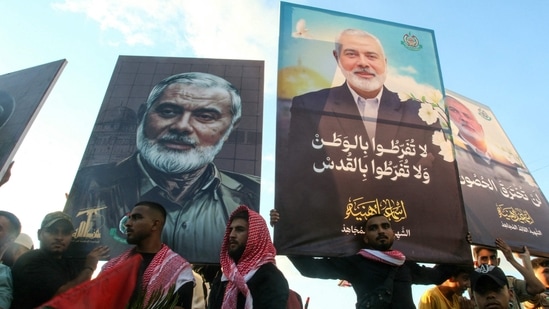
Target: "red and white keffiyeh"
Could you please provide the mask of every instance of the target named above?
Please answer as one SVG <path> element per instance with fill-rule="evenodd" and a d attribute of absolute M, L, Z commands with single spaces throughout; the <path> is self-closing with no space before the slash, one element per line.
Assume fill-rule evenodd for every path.
<path fill-rule="evenodd" d="M 368 249 L 362 249 L 356 254 L 358 254 L 368 259 L 395 266 L 399 266 L 403 265 L 405 261 L 405 257 L 403 253 L 399 251 L 395 250 L 382 251 L 378 250 Z"/>
<path fill-rule="evenodd" d="M 246 283 L 257 270 L 261 266 L 268 263 L 275 263 L 276 250 L 271 240 L 267 225 L 261 215 L 245 206 L 241 204 L 231 215 L 226 230 L 221 250 L 220 259 L 223 275 L 228 281 L 223 300 L 222 309 L 235 309 L 237 304 L 237 299 L 239 291 L 246 296 L 245 309 L 252 309 L 253 302 L 251 294 Z M 230 223 L 232 222 L 234 214 L 243 211 L 248 212 L 248 237 L 245 249 L 237 265 L 228 253 L 230 229 Z"/>
<path fill-rule="evenodd" d="M 145 291 L 145 303 L 147 303 L 153 292 L 158 290 L 167 291 L 171 286 L 175 284 L 175 291 L 185 283 L 194 280 L 190 263 L 178 254 L 174 252 L 166 245 L 162 244 L 161 250 L 157 252 L 149 265 L 144 272 L 142 286 Z M 124 252 L 120 255 L 110 260 L 102 267 L 102 271 L 113 268 L 125 263 L 129 258 L 138 253 L 134 247 Z"/>

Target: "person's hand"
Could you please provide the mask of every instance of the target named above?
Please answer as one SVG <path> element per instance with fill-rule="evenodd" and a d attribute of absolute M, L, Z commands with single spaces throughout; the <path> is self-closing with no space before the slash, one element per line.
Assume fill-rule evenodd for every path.
<path fill-rule="evenodd" d="M 530 253 L 527 247 L 528 246 L 523 246 L 523 248 L 524 252 L 520 253 L 517 253 L 517 256 L 523 261 L 530 261 L 531 259 Z"/>
<path fill-rule="evenodd" d="M 8 167 L 5 173 L 0 180 L 0 186 L 1 186 L 7 182 L 8 182 L 11 176 L 11 169 L 14 164 L 14 161 L 12 161 Z"/>
<path fill-rule="evenodd" d="M 508 261 L 514 260 L 513 253 L 511 248 L 504 240 L 500 238 L 496 238 L 496 241 L 495 241 L 497 249 L 498 249 L 503 252 L 504 255 Z"/>
<path fill-rule="evenodd" d="M 474 243 L 473 242 L 472 235 L 469 233 L 467 233 L 466 237 L 466 241 L 470 244 Z"/>
<path fill-rule="evenodd" d="M 99 246 L 90 251 L 86 257 L 85 266 L 83 267 L 87 268 L 91 268 L 94 272 L 96 268 L 99 260 L 102 259 L 107 259 L 109 256 L 110 249 L 106 246 Z"/>
<path fill-rule="evenodd" d="M 277 210 L 276 209 L 272 209 L 270 212 L 270 225 L 273 227 L 279 221 L 280 217 L 280 216 Z"/>
<path fill-rule="evenodd" d="M 473 301 L 468 299 L 468 298 L 461 296 L 459 296 L 459 308 L 462 309 L 474 309 L 475 307 L 475 305 Z"/>

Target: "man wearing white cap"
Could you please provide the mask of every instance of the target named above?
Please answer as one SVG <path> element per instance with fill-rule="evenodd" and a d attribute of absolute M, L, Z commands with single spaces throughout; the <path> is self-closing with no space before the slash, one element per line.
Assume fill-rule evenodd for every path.
<path fill-rule="evenodd" d="M 29 251 L 34 249 L 34 245 L 33 241 L 29 235 L 22 232 L 9 246 L 6 250 L 2 258 L 2 263 L 12 268 L 18 258 L 23 254 Z"/>

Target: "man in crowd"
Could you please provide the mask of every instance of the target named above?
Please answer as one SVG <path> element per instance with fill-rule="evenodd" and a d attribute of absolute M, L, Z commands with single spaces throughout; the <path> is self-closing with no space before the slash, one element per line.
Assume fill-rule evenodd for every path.
<path fill-rule="evenodd" d="M 120 221 L 139 200 L 147 200 L 156 202 L 164 206 L 167 212 L 166 224 L 164 228 L 163 240 L 176 252 L 184 254 L 186 259 L 194 263 L 200 262 L 217 263 L 223 234 L 229 214 L 241 204 L 249 205 L 252 209 L 259 210 L 259 177 L 218 170 L 213 160 L 241 119 L 241 99 L 237 89 L 227 81 L 215 75 L 194 72 L 174 75 L 163 80 L 153 88 L 148 98 L 138 127 L 136 142 L 137 152 L 121 162 L 83 168 L 78 173 L 67 202 L 65 210 L 87 227 L 77 233 L 77 241 L 96 241 L 99 236 L 101 243 L 108 244 L 114 252 L 121 252 L 126 246 L 124 236 L 118 229 Z"/>
<path fill-rule="evenodd" d="M 21 256 L 12 268 L 14 290 L 11 308 L 18 309 L 35 308 L 49 300 L 55 295 L 66 291 L 90 279 L 97 266 L 98 260 L 107 258 L 109 250 L 106 246 L 95 247 L 86 257 L 83 264 L 64 255 L 70 243 L 74 229 L 70 216 L 60 211 L 46 214 L 42 222 L 41 227 L 38 231 L 38 238 L 40 242 L 40 248 L 26 253 Z"/>
<path fill-rule="evenodd" d="M 419 303 L 419 309 L 473 309 L 474 305 L 473 302 L 462 295 L 470 286 L 470 275 L 473 270 L 473 264 L 469 265 L 458 265 L 454 266 L 448 279 L 441 284 L 434 287 L 426 291 L 422 296 Z"/>
<path fill-rule="evenodd" d="M 483 264 L 472 273 L 471 278 L 471 285 L 475 302 L 478 309 L 504 309 L 521 308 L 519 307 L 514 307 L 512 302 L 513 296 L 513 290 L 509 288 L 507 278 L 504 272 L 499 267 L 486 264 Z"/>
<path fill-rule="evenodd" d="M 14 241 L 10 244 L 2 257 L 2 261 L 6 266 L 12 267 L 19 257 L 23 254 L 29 251 L 34 249 L 33 241 L 29 235 L 24 233 L 20 233 Z"/>
<path fill-rule="evenodd" d="M 12 243 L 19 235 L 21 231 L 21 224 L 19 219 L 13 213 L 6 211 L 0 211 L 0 260 L 3 260 L 4 253 Z"/>
<path fill-rule="evenodd" d="M 508 288 L 512 290 L 513 296 L 510 300 L 513 304 L 514 308 L 520 308 L 519 303 L 534 298 L 538 294 L 544 291 L 544 287 L 536 277 L 532 269 L 528 248 L 524 247 L 524 252 L 520 255 L 524 265 L 515 260 L 512 250 L 506 242 L 502 238 L 497 238 L 495 243 L 497 248 L 498 249 L 482 246 L 475 246 L 473 249 L 473 254 L 475 267 L 479 268 L 483 265 L 499 266 L 500 262 L 500 259 L 497 255 L 497 249 L 502 251 L 508 262 L 523 276 L 524 280 L 516 278 L 512 276 L 507 277 L 508 282 L 507 284 Z"/>
<path fill-rule="evenodd" d="M 357 296 L 356 309 L 372 308 L 381 309 L 387 308 L 402 309 L 415 308 L 411 288 L 411 284 L 439 284 L 443 282 L 449 277 L 450 269 L 446 266 L 438 266 L 431 268 L 420 266 L 416 262 L 407 261 L 404 255 L 399 251 L 391 249 L 393 244 L 395 235 L 390 223 L 384 215 L 377 214 L 368 218 L 365 224 L 365 234 L 363 240 L 367 246 L 354 255 L 342 257 L 322 258 L 323 259 L 306 256 L 289 256 L 290 260 L 300 273 L 307 277 L 326 279 L 343 279 L 350 282 Z M 280 217 L 277 211 L 273 210 L 271 214 L 271 224 L 276 223 Z"/>
<path fill-rule="evenodd" d="M 534 273 L 537 278 L 545 287 L 545 291 L 537 295 L 533 298 L 521 304 L 527 309 L 549 309 L 549 259 L 545 258 L 534 258 L 531 262 Z"/>
<path fill-rule="evenodd" d="M 6 257 L 6 252 L 10 248 L 11 244 L 20 234 L 21 228 L 21 224 L 18 218 L 13 213 L 6 211 L 0 211 L 0 260 L 2 261 L 0 264 L 0 309 L 9 309 L 13 298 L 13 285 L 10 267 L 3 262 Z"/>
<path fill-rule="evenodd" d="M 162 231 L 166 221 L 166 212 L 162 205 L 154 202 L 144 201 L 137 203 L 128 216 L 125 225 L 128 244 L 136 245 L 135 247 L 112 259 L 103 266 L 102 270 L 106 271 L 123 265 L 135 255 L 140 255 L 142 259 L 136 283 L 127 283 L 135 287 L 129 303 L 133 304 L 138 303 L 151 305 L 151 294 L 160 291 L 163 295 L 157 301 L 177 295 L 177 300 L 175 308 L 191 308 L 194 284 L 194 278 L 191 266 L 187 261 L 164 244 L 161 239 Z M 170 287 L 174 289 L 174 295 L 168 295 Z M 97 280 L 102 280 L 100 274 Z"/>
<path fill-rule="evenodd" d="M 212 282 L 208 308 L 212 309 L 229 308 L 237 309 L 262 308 L 286 308 L 289 292 L 288 282 L 275 264 L 276 250 L 272 243 L 267 226 L 263 218 L 256 212 L 245 206 L 240 206 L 231 215 L 224 236 L 220 258 L 222 270 Z"/>

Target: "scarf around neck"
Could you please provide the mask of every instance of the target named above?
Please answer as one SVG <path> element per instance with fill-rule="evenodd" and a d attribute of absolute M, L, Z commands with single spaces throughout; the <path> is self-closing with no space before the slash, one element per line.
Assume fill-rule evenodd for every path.
<path fill-rule="evenodd" d="M 400 266 L 404 264 L 406 258 L 402 252 L 395 250 L 382 251 L 378 250 L 368 249 L 361 249 L 357 254 L 363 256 L 364 258 L 383 263 L 395 266 Z"/>
<path fill-rule="evenodd" d="M 176 290 L 185 283 L 194 280 L 191 269 L 191 264 L 178 254 L 174 252 L 166 245 L 162 244 L 161 250 L 156 253 L 148 267 L 144 270 L 142 286 L 145 291 L 145 302 L 147 304 L 153 292 L 159 290 L 166 292 L 174 284 Z M 133 248 L 124 252 L 119 256 L 112 259 L 103 266 L 102 271 L 116 267 L 121 264 L 124 264 L 129 258 L 139 253 Z M 190 274 L 189 278 L 180 278 L 181 273 L 186 272 L 187 270 Z"/>
<path fill-rule="evenodd" d="M 238 294 L 241 293 L 246 297 L 245 309 L 253 309 L 253 301 L 252 296 L 246 283 L 255 273 L 260 266 L 269 263 L 275 263 L 276 250 L 271 240 L 267 225 L 261 215 L 245 206 L 241 205 L 232 213 L 228 222 L 221 250 L 220 259 L 223 275 L 228 281 L 223 300 L 222 309 L 235 309 L 237 305 Z M 230 225 L 233 219 L 234 214 L 243 211 L 248 212 L 248 237 L 245 249 L 237 264 L 234 261 L 228 254 L 230 229 Z"/>

